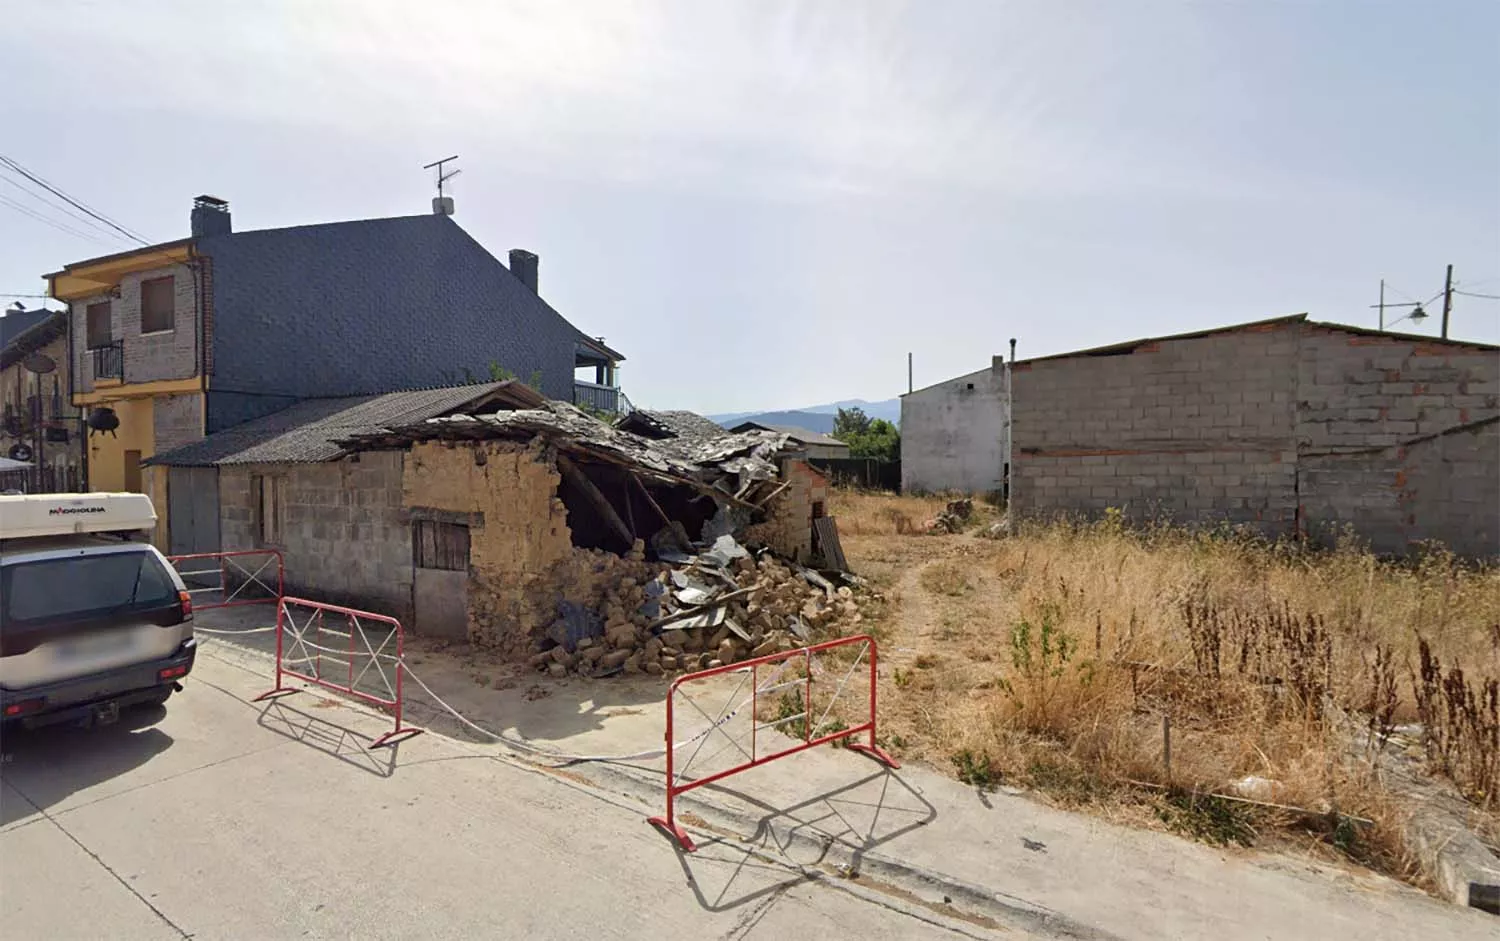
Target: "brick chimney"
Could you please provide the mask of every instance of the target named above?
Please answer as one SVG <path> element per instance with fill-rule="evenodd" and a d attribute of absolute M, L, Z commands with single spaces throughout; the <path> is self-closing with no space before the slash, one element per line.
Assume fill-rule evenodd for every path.
<path fill-rule="evenodd" d="M 538 293 L 538 277 L 539 259 L 537 255 L 529 251 L 521 249 L 512 249 L 509 253 L 509 268 L 514 275 L 534 293 Z"/>
<path fill-rule="evenodd" d="M 191 215 L 191 234 L 194 238 L 231 234 L 232 230 L 229 203 L 222 199 L 208 195 L 201 195 L 195 198 Z"/>

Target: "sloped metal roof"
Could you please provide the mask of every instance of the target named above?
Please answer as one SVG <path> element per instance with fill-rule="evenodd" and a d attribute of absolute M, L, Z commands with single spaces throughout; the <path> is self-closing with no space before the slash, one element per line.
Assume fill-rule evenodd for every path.
<path fill-rule="evenodd" d="M 337 441 L 421 422 L 456 410 L 473 408 L 487 401 L 514 407 L 537 407 L 546 400 L 524 384 L 509 381 L 406 391 L 378 395 L 307 399 L 271 415 L 224 430 L 199 441 L 152 457 L 146 464 L 174 466 L 213 466 L 270 463 L 309 463 L 333 460 L 346 452 Z"/>

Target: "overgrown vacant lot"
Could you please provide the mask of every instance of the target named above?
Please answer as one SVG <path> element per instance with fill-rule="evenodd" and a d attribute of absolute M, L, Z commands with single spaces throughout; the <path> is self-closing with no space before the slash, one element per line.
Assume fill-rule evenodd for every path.
<path fill-rule="evenodd" d="M 1397 749 L 1418 750 L 1427 766 L 1460 789 L 1472 806 L 1471 824 L 1493 840 L 1500 785 L 1500 571 L 1464 565 L 1438 550 L 1412 563 L 1385 563 L 1353 546 L 1319 553 L 1227 533 L 1193 533 L 1165 527 L 1133 533 L 1116 521 L 1028 526 L 998 541 L 978 536 L 995 511 L 981 507 L 968 533 L 925 536 L 922 524 L 943 508 L 944 500 L 844 493 L 833 504 L 850 562 L 889 602 L 866 622 L 882 645 L 882 737 L 905 758 L 922 759 L 979 787 L 1011 784 L 1034 788 L 1061 803 L 1225 843 L 1297 842 L 1402 875 L 1413 873 L 1403 839 L 1406 806 L 1380 769 Z M 1385 741 L 1392 727 L 1420 722 L 1428 733 L 1420 746 Z M 1214 794 L 1247 795 L 1260 804 L 1217 799 Z M 1170 724 L 1170 767 L 1164 753 L 1164 721 Z"/>

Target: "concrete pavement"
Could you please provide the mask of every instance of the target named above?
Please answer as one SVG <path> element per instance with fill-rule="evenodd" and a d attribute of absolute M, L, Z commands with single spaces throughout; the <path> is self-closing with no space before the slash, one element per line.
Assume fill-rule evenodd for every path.
<path fill-rule="evenodd" d="M 788 865 L 733 842 L 713 842 L 686 859 L 643 822 L 641 808 L 627 799 L 502 760 L 491 750 L 429 734 L 372 754 L 362 746 L 383 729 L 382 720 L 330 698 L 304 693 L 269 707 L 247 701 L 268 686 L 266 661 L 209 644 L 184 692 L 162 709 L 129 716 L 116 726 L 90 731 L 54 730 L 8 736 L 0 769 L 0 909 L 6 939 L 337 938 L 533 937 L 538 938 L 934 938 L 999 936 L 978 919 L 965 920 L 905 898 L 899 892 Z"/>

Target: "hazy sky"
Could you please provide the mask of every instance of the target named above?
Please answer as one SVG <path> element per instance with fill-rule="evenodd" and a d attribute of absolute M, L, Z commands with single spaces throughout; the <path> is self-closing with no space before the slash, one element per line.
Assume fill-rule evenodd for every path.
<path fill-rule="evenodd" d="M 1006 3 L 712 2 L 193 2 L 0 0 L 0 151 L 154 241 L 186 236 L 191 196 L 207 192 L 230 200 L 237 230 L 430 211 L 430 160 L 460 154 L 456 220 L 498 256 L 517 246 L 540 253 L 542 294 L 585 332 L 603 336 L 628 357 L 620 377 L 636 404 L 715 411 L 800 406 L 849 397 L 884 398 L 905 391 L 908 350 L 919 386 L 983 367 L 1016 336 L 1022 357 L 1303 311 L 1320 319 L 1374 326 L 1378 281 L 1387 278 L 1393 300 L 1425 300 L 1441 290 L 1444 265 L 1453 263 L 1463 289 L 1500 295 L 1500 2 L 1377 0 L 1034 0 Z M 0 178 L 0 292 L 40 292 L 39 274 L 130 243 L 70 236 L 17 211 L 7 200 L 61 219 Z M 1458 297 L 1453 335 L 1500 343 L 1500 301 Z"/>

